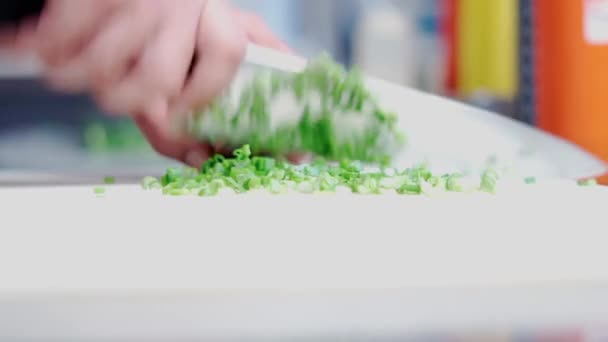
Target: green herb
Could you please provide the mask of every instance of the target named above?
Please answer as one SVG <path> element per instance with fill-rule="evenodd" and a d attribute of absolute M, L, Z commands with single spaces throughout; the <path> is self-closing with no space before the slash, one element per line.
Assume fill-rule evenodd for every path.
<path fill-rule="evenodd" d="M 115 184 L 116 180 L 115 181 L 115 177 L 109 176 L 105 176 L 103 180 L 104 184 L 110 185 Z"/>
<path fill-rule="evenodd" d="M 525 183 L 528 184 L 535 184 L 537 181 L 535 177 L 526 177 L 524 180 Z"/>
<path fill-rule="evenodd" d="M 355 69 L 348 71 L 324 55 L 311 62 L 303 71 L 293 74 L 286 73 L 260 72 L 245 86 L 234 103 L 229 93 L 217 99 L 205 110 L 191 114 L 185 128 L 189 135 L 207 142 L 219 142 L 232 146 L 250 145 L 252 151 L 269 153 L 275 156 L 284 155 L 289 152 L 306 152 L 333 160 L 347 159 L 386 164 L 390 162 L 392 156 L 405 142 L 404 134 L 397 129 L 397 116 L 378 105 L 375 99 L 363 85 L 363 79 L 359 71 Z M 301 108 L 292 121 L 273 125 L 273 119 L 279 114 L 273 112 L 276 102 L 291 100 L 296 108 Z"/>
<path fill-rule="evenodd" d="M 141 183 L 142 187 L 146 190 L 157 189 L 161 189 L 162 185 L 160 181 L 156 178 L 154 177 L 148 176 L 144 178 L 143 179 Z"/>
<path fill-rule="evenodd" d="M 107 122 L 96 121 L 90 123 L 84 128 L 83 135 L 83 141 L 86 148 L 93 152 L 102 152 L 141 151 L 151 152 L 149 144 L 132 120 L 126 120 Z"/>
<path fill-rule="evenodd" d="M 592 179 L 594 178 L 590 179 L 580 180 L 576 183 L 580 186 L 585 187 L 590 187 L 595 186 L 598 184 L 596 179 Z"/>
<path fill-rule="evenodd" d="M 481 179 L 481 183 L 480 190 L 486 192 L 490 193 L 494 193 L 498 180 L 498 175 L 496 171 L 492 170 L 486 170 L 482 175 Z"/>
<path fill-rule="evenodd" d="M 446 188 L 448 191 L 455 192 L 461 192 L 465 191 L 465 189 L 462 180 L 462 176 L 458 174 L 454 174 L 447 177 L 446 182 Z"/>
<path fill-rule="evenodd" d="M 94 193 L 99 196 L 100 195 L 106 194 L 105 193 L 105 188 L 101 187 L 95 187 L 94 189 Z"/>
<path fill-rule="evenodd" d="M 162 189 L 162 193 L 170 196 L 195 195 L 207 197 L 219 194 L 222 189 L 228 189 L 238 193 L 244 193 L 255 190 L 262 189 L 274 194 L 283 194 L 290 190 L 305 194 L 311 194 L 321 192 L 334 192 L 341 187 L 350 189 L 353 193 L 365 195 L 381 194 L 389 190 L 403 195 L 418 195 L 443 191 L 458 192 L 468 191 L 461 174 L 434 175 L 425 165 L 403 170 L 386 168 L 375 171 L 367 171 L 362 163 L 345 159 L 338 163 L 332 163 L 320 158 L 309 165 L 295 165 L 272 158 L 253 155 L 249 145 L 245 145 L 233 152 L 232 158 L 217 155 L 211 158 L 198 170 L 187 167 L 181 168 L 169 168 L 160 180 L 154 177 L 145 177 L 142 181 L 142 188 L 147 189 Z M 482 175 L 479 191 L 493 192 L 499 177 L 494 171 L 488 171 Z"/>

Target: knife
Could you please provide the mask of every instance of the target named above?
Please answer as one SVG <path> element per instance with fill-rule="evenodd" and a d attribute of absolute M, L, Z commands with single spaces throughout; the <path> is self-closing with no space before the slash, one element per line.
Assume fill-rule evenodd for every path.
<path fill-rule="evenodd" d="M 600 176 L 608 171 L 607 164 L 579 147 L 563 139 L 507 117 L 442 97 L 370 77 L 365 77 L 365 83 L 370 92 L 376 96 L 382 106 L 398 114 L 400 129 L 407 134 L 409 143 L 406 149 L 395 158 L 396 166 L 407 167 L 415 163 L 429 163 L 435 170 L 474 172 L 481 170 L 490 163 L 509 169 L 515 175 L 532 176 L 540 178 L 563 178 L 576 179 Z M 246 81 L 261 69 L 290 73 L 301 71 L 308 63 L 304 58 L 249 44 L 246 57 L 231 87 L 231 93 L 238 95 Z M 24 0 L 20 1 L 0 1 L 0 26 L 15 24 L 26 18 L 39 15 L 45 5 L 45 0 Z M 181 117 L 177 116 L 174 125 L 178 127 L 184 124 Z"/>
<path fill-rule="evenodd" d="M 378 100 L 383 107 L 398 114 L 400 128 L 408 138 L 408 146 L 393 159 L 396 167 L 409 167 L 417 163 L 427 163 L 435 170 L 456 171 L 468 173 L 480 172 L 490 166 L 501 168 L 508 174 L 525 177 L 575 179 L 594 177 L 605 174 L 608 169 L 607 164 L 580 147 L 564 139 L 508 117 L 453 100 L 375 78 L 365 76 L 364 81 L 367 88 Z M 290 73 L 299 72 L 307 66 L 307 60 L 297 56 L 250 44 L 243 63 L 232 84 L 230 91 L 236 100 L 244 85 L 260 70 L 270 70 L 274 72 Z"/>

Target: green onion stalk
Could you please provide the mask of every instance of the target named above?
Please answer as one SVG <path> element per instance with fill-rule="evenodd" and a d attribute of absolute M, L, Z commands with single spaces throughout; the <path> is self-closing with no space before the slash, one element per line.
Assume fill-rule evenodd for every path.
<path fill-rule="evenodd" d="M 249 81 L 236 96 L 229 91 L 203 110 L 188 115 L 184 129 L 187 134 L 202 141 L 236 147 L 246 144 L 257 154 L 262 152 L 277 157 L 292 153 L 303 153 L 336 161 L 346 159 L 385 165 L 389 164 L 393 155 L 405 144 L 405 136 L 397 127 L 397 115 L 380 106 L 364 85 L 361 73 L 357 69 L 347 70 L 325 55 L 312 61 L 301 72 L 288 73 L 266 70 L 257 70 Z"/>
<path fill-rule="evenodd" d="M 479 184 L 472 187 L 462 175 L 455 173 L 451 174 L 435 175 L 427 168 L 422 166 L 402 170 L 386 167 L 371 171 L 360 162 L 344 159 L 340 162 L 328 162 L 322 158 L 306 165 L 295 165 L 285 160 L 271 157 L 253 155 L 250 145 L 245 145 L 234 151 L 232 158 L 218 154 L 211 158 L 199 169 L 187 167 L 171 167 L 161 178 L 147 177 L 142 180 L 142 187 L 147 190 L 160 190 L 163 194 L 174 196 L 193 195 L 205 197 L 215 196 L 226 190 L 239 194 L 260 190 L 273 194 L 281 194 L 292 192 L 308 194 L 321 193 L 334 193 L 343 188 L 355 194 L 377 195 L 389 192 L 404 195 L 418 195 L 442 192 L 456 192 L 461 193 L 479 191 L 493 193 L 498 179 L 497 173 L 485 172 Z"/>

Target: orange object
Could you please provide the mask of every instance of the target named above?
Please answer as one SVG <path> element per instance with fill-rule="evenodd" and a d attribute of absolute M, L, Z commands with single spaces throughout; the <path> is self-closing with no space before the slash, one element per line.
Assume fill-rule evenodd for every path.
<path fill-rule="evenodd" d="M 535 38 L 535 63 L 537 124 L 540 128 L 568 139 L 602 159 L 608 161 L 608 0 L 535 0 L 534 6 Z"/>
<path fill-rule="evenodd" d="M 596 178 L 596 179 L 599 185 L 600 184 L 606 186 L 608 186 L 608 174 L 604 175 L 600 175 L 602 176 Z"/>

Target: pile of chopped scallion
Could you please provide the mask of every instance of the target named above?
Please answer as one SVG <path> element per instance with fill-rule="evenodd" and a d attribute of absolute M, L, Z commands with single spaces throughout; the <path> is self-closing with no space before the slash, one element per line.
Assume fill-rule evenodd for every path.
<path fill-rule="evenodd" d="M 459 174 L 433 175 L 426 167 L 418 167 L 400 171 L 393 168 L 384 168 L 373 171 L 365 170 L 361 163 L 344 160 L 339 163 L 330 163 L 320 160 L 307 165 L 295 165 L 288 162 L 270 157 L 252 156 L 250 145 L 246 145 L 234 151 L 232 158 L 227 158 L 222 155 L 217 155 L 206 162 L 199 170 L 192 168 L 169 168 L 161 178 L 147 177 L 142 180 L 142 187 L 148 190 L 157 189 L 162 190 L 163 194 L 177 196 L 185 195 L 214 196 L 225 190 L 230 190 L 236 193 L 244 193 L 254 190 L 265 190 L 273 194 L 281 194 L 293 191 L 301 193 L 312 193 L 335 192 L 342 188 L 358 194 L 380 194 L 390 191 L 405 195 L 417 195 L 438 192 L 470 192 L 479 191 L 494 193 L 498 177 L 494 171 L 487 171 L 482 175 L 480 183 L 473 185 Z"/>

